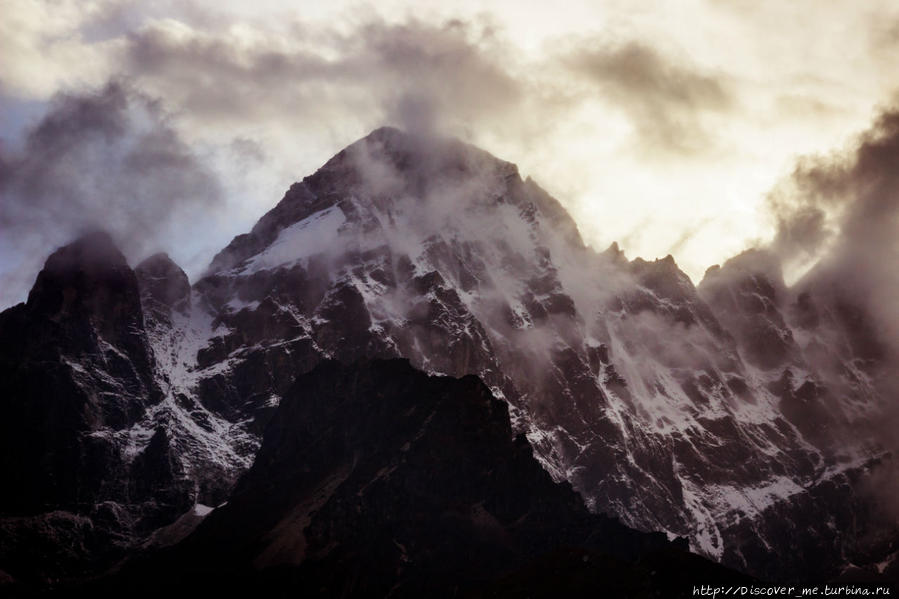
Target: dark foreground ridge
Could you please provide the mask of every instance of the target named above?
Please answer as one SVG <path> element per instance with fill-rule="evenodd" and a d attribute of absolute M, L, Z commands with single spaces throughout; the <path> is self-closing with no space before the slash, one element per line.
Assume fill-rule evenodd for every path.
<path fill-rule="evenodd" d="M 533 457 L 525 437 L 512 435 L 506 403 L 497 400 L 477 377 L 452 378 L 426 375 L 399 358 L 345 365 L 329 360 L 296 380 L 269 424 L 254 465 L 238 483 L 229 502 L 209 515 L 192 535 L 178 545 L 127 567 L 119 576 L 89 589 L 91 594 L 127 595 L 196 590 L 215 596 L 250 592 L 263 596 L 395 597 L 432 596 L 570 596 L 575 591 L 604 596 L 654 596 L 687 589 L 698 580 L 740 580 L 731 572 L 688 552 L 686 540 L 668 541 L 663 534 L 632 531 L 614 519 L 589 513 L 568 483 L 556 484 Z"/>

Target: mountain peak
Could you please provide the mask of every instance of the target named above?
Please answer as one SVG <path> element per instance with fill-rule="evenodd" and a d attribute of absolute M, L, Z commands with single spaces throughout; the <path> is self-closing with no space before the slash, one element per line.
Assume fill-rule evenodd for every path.
<path fill-rule="evenodd" d="M 238 236 L 214 258 L 209 270 L 210 274 L 232 269 L 276 243 L 283 230 L 295 225 L 305 230 L 304 239 L 308 241 L 309 226 L 326 224 L 323 241 L 334 240 L 338 228 L 360 227 L 367 233 L 381 229 L 383 236 L 427 239 L 430 235 L 446 233 L 446 221 L 460 218 L 467 213 L 468 229 L 484 229 L 484 218 L 503 220 L 501 213 L 509 205 L 528 227 L 545 227 L 573 246 L 584 247 L 576 225 L 562 205 L 530 179 L 522 180 L 516 165 L 500 159 L 481 149 L 453 138 L 407 133 L 392 127 L 381 127 L 340 151 L 313 174 L 292 185 L 279 204 L 261 218 L 248 234 Z M 294 245 L 281 243 L 278 252 L 279 265 L 301 257 L 308 251 L 322 252 L 318 244 L 301 243 L 300 253 L 293 257 Z"/>
<path fill-rule="evenodd" d="M 86 267 L 90 266 L 127 264 L 126 260 L 108 233 L 101 230 L 96 230 L 84 234 L 70 243 L 59 248 L 50 256 L 45 264 L 45 269 L 56 270 L 77 265 Z"/>
<path fill-rule="evenodd" d="M 302 181 L 317 195 L 327 194 L 335 191 L 361 188 L 373 195 L 409 195 L 422 197 L 434 193 L 447 184 L 469 177 L 518 177 L 517 166 L 494 156 L 484 150 L 455 138 L 406 132 L 392 127 L 381 127 L 350 145 L 330 159 L 314 174 Z"/>
<path fill-rule="evenodd" d="M 160 252 L 149 257 L 140 263 L 134 270 L 139 282 L 142 299 L 145 306 L 152 306 L 154 310 L 162 314 L 167 314 L 173 309 L 184 312 L 190 308 L 190 285 L 188 277 L 180 267 L 164 252 Z"/>
<path fill-rule="evenodd" d="M 785 287 L 781 264 L 776 255 L 766 249 L 751 248 L 728 260 L 721 266 L 716 265 L 708 268 L 699 287 L 723 281 L 731 282 L 748 277 L 762 277 L 781 290 Z"/>
<path fill-rule="evenodd" d="M 639 257 L 630 262 L 631 270 L 639 275 L 650 274 L 657 275 L 680 276 L 685 274 L 679 268 L 675 260 L 670 253 L 664 257 L 650 261 L 645 260 Z M 611 246 L 606 252 L 612 251 Z M 616 253 L 624 254 L 620 250 Z M 615 248 L 617 251 L 617 244 Z"/>
<path fill-rule="evenodd" d="M 28 305 L 51 314 L 64 311 L 77 301 L 95 305 L 107 296 L 98 292 L 102 289 L 108 290 L 109 296 L 130 293 L 132 286 L 136 291 L 136 280 L 124 256 L 117 247 L 108 233 L 101 231 L 93 231 L 58 249 L 49 256 L 28 297 Z"/>
<path fill-rule="evenodd" d="M 409 136 L 405 132 L 398 128 L 386 125 L 377 128 L 373 130 L 366 136 L 363 139 L 377 140 L 387 142 L 391 140 L 395 141 Z"/>

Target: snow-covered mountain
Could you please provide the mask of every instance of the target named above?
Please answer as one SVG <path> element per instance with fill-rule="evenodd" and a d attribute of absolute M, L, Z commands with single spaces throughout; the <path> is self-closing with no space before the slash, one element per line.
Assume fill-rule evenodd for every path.
<path fill-rule="evenodd" d="M 212 507 L 227 501 L 236 481 L 252 464 L 264 430 L 296 378 L 322 362 L 401 357 L 427 373 L 460 377 L 474 373 L 509 407 L 514 432 L 526 434 L 535 456 L 556 481 L 570 481 L 592 511 L 614 515 L 633 528 L 689 538 L 693 550 L 737 569 L 774 579 L 833 576 L 850 562 L 888 571 L 897 529 L 879 512 L 866 483 L 870 470 L 891 457 L 865 430 L 885 412 L 891 371 L 876 329 L 847 292 L 821 272 L 788 289 L 773 257 L 755 249 L 710 270 L 697 289 L 672 259 L 628 261 L 616 245 L 600 254 L 585 245 L 565 208 L 512 165 L 456 140 L 423 138 L 382 127 L 339 153 L 313 175 L 292 186 L 276 206 L 216 256 L 206 274 L 193 285 L 166 255 L 156 255 L 131 270 L 105 236 L 95 234 L 53 254 L 26 303 L 0 314 L 4 472 L 24 490 L 4 501 L 2 526 L 12 541 L 0 541 L 1 569 L 19 568 L 17 539 L 76 533 L 58 523 L 64 520 L 114 538 L 121 550 L 104 553 L 103 568 L 127 554 L 136 543 L 159 545 L 176 542 Z M 75 578 L 85 572 L 76 555 L 61 555 L 52 566 Z M 66 389 L 66 414 L 61 416 L 57 387 Z M 40 429 L 39 441 L 19 427 Z"/>

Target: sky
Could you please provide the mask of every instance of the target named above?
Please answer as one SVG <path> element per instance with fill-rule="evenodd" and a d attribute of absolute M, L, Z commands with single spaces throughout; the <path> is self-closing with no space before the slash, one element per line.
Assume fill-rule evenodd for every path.
<path fill-rule="evenodd" d="M 457 136 L 517 165 L 571 211 L 586 241 L 600 251 L 616 240 L 630 258 L 657 259 L 671 253 L 696 284 L 706 269 L 752 246 L 769 245 L 783 251 L 794 278 L 842 238 L 834 232 L 853 220 L 846 193 L 870 203 L 854 177 L 865 168 L 863 148 L 887 148 L 877 165 L 886 172 L 898 166 L 889 144 L 879 142 L 878 132 L 890 132 L 899 76 L 899 6 L 894 2 L 721 0 L 552 2 L 317 2 L 0 0 L 0 308 L 24 300 L 47 254 L 80 233 L 93 228 L 109 229 L 132 262 L 165 250 L 196 280 L 215 253 L 277 202 L 291 183 L 312 173 L 336 152 L 382 124 Z M 896 212 L 893 203 L 878 236 L 892 245 Z M 820 174 L 843 175 L 841 187 Z M 851 239 L 872 239 L 866 228 Z"/>

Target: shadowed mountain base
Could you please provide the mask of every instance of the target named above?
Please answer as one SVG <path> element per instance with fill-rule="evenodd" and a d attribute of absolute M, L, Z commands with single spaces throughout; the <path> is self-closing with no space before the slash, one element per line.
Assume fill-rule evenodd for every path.
<path fill-rule="evenodd" d="M 638 533 L 609 518 L 589 513 L 568 483 L 556 484 L 535 460 L 525 438 L 513 435 L 505 403 L 495 399 L 478 377 L 453 378 L 429 376 L 412 368 L 405 360 L 367 362 L 351 366 L 327 361 L 295 382 L 270 423 L 254 465 L 239 482 L 229 502 L 213 512 L 185 542 L 137 563 L 90 592 L 154 594 L 195 589 L 210 593 L 348 597 L 387 596 L 517 596 L 528 587 L 541 596 L 577 591 L 612 596 L 656 596 L 659 591 L 687 594 L 694 584 L 740 579 L 736 574 L 687 552 L 685 540 L 670 542 L 660 533 Z"/>

